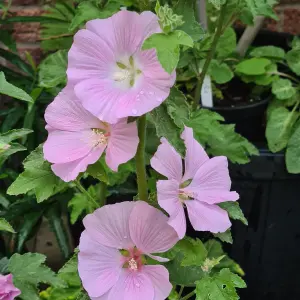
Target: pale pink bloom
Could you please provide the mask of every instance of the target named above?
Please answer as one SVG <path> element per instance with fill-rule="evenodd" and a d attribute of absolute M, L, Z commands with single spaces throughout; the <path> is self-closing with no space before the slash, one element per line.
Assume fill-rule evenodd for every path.
<path fill-rule="evenodd" d="M 80 172 L 84 172 L 89 164 L 95 164 L 106 148 L 106 163 L 113 171 L 117 171 L 119 165 L 128 161 L 134 157 L 139 142 L 136 123 L 128 123 L 126 118 L 120 119 L 118 123 L 111 125 L 103 122 L 83 108 L 81 104 L 76 97 L 72 89 L 67 87 L 63 90 L 47 108 L 45 114 L 45 119 L 47 123 L 48 137 L 43 147 L 44 157 L 47 161 L 53 163 L 52 168 L 53 172 L 62 179 L 67 182 L 75 179 Z"/>
<path fill-rule="evenodd" d="M 160 265 L 145 265 L 145 255 L 162 262 L 169 260 L 160 257 L 151 255 L 151 253 L 162 253 L 173 247 L 178 240 L 175 230 L 167 224 L 168 218 L 162 212 L 142 201 L 135 202 L 124 202 L 112 205 L 107 205 L 86 216 L 83 221 L 85 229 L 81 236 L 79 247 L 79 263 L 78 268 L 80 277 L 85 288 L 92 300 L 165 300 L 171 292 L 172 286 L 169 281 L 169 274 L 166 268 Z"/>
<path fill-rule="evenodd" d="M 185 127 L 182 137 L 186 146 L 186 152 L 184 174 L 183 173 L 182 161 L 180 156 L 164 137 L 161 140 L 161 144 L 151 160 L 151 165 L 156 171 L 165 176 L 169 180 L 159 180 L 157 183 L 158 203 L 170 216 L 168 223 L 176 230 L 180 238 L 184 237 L 186 230 L 186 223 L 184 207 L 186 207 L 191 223 L 195 230 L 202 231 L 209 231 L 214 233 L 226 231 L 231 225 L 227 212 L 219 207 L 217 203 L 228 201 L 234 201 L 238 200 L 239 196 L 236 192 L 230 192 L 231 182 L 229 175 L 227 157 L 220 156 L 210 159 L 203 148 L 193 137 L 193 132 L 191 128 Z"/>
<path fill-rule="evenodd" d="M 14 286 L 12 278 L 12 274 L 11 274 L 4 276 L 5 275 L 0 275 L 0 300 L 12 300 L 14 299 L 21 294 L 20 290 Z"/>
<path fill-rule="evenodd" d="M 155 33 L 161 32 L 156 15 L 148 11 L 139 14 L 135 12 L 125 10 L 119 12 L 107 19 L 98 19 L 87 22 L 86 28 L 79 31 L 74 37 L 74 41 L 68 56 L 68 82 L 75 85 L 75 92 L 86 109 L 103 121 L 110 123 L 115 123 L 117 119 L 132 116 L 140 116 L 150 111 L 161 104 L 167 98 L 175 80 L 175 72 L 171 75 L 164 71 L 158 60 L 154 49 L 142 51 L 141 47 L 146 38 Z"/>

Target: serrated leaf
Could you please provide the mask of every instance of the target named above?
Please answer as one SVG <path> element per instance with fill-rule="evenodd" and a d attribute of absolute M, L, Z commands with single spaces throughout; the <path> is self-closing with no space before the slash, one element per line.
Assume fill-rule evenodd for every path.
<path fill-rule="evenodd" d="M 291 81 L 288 79 L 284 79 L 280 78 L 272 83 L 272 93 L 275 95 L 277 99 L 282 100 L 288 99 L 292 97 L 296 94 L 296 90 L 293 86 Z"/>
<path fill-rule="evenodd" d="M 248 225 L 248 222 L 243 213 L 240 207 L 238 202 L 234 201 L 230 201 L 226 202 L 223 202 L 218 204 L 222 209 L 226 210 L 230 218 L 234 219 L 235 220 L 239 220 L 246 225 Z"/>
<path fill-rule="evenodd" d="M 300 146 L 299 148 L 300 142 L 300 124 L 298 121 L 295 126 L 295 130 L 292 135 L 288 142 L 287 146 L 286 155 L 285 157 L 287 169 L 289 173 L 296 174 L 300 173 Z"/>
<path fill-rule="evenodd" d="M 226 63 L 221 63 L 215 60 L 212 60 L 210 65 L 209 68 L 209 74 L 215 82 L 219 84 L 223 84 L 230 81 L 233 78 L 234 74 Z"/>
<path fill-rule="evenodd" d="M 273 153 L 277 152 L 285 148 L 291 136 L 293 126 L 297 120 L 299 116 L 298 112 L 293 112 L 284 107 L 277 107 L 268 112 L 267 126 L 266 129 L 266 136 L 269 148 Z"/>
<path fill-rule="evenodd" d="M 9 272 L 13 274 L 14 285 L 21 290 L 21 294 L 19 297 L 24 300 L 34 300 L 39 299 L 38 294 L 38 283 L 45 283 L 50 284 L 57 287 L 64 287 L 65 283 L 61 279 L 57 277 L 53 271 L 44 265 L 46 258 L 44 255 L 36 253 L 27 253 L 22 255 L 18 254 L 14 254 L 9 261 L 8 268 Z"/>
<path fill-rule="evenodd" d="M 298 49 L 293 49 L 288 52 L 287 51 L 286 58 L 287 62 L 292 71 L 298 75 L 300 75 L 300 48 Z"/>
<path fill-rule="evenodd" d="M 180 30 L 176 30 L 168 34 L 162 33 L 157 33 L 152 35 L 144 41 L 142 48 L 144 50 L 155 48 L 156 50 L 158 59 L 163 68 L 169 73 L 171 74 L 176 67 L 178 63 L 180 55 L 180 45 L 184 45 L 189 47 L 193 47 L 193 40 L 188 34 Z"/>
<path fill-rule="evenodd" d="M 13 141 L 17 139 L 21 138 L 33 132 L 32 130 L 24 128 L 20 129 L 14 129 L 4 133 L 0 134 L 0 151 L 1 149 L 1 144 L 8 144 Z"/>
<path fill-rule="evenodd" d="M 247 75 L 261 75 L 266 73 L 266 67 L 271 64 L 271 61 L 265 58 L 250 58 L 252 59 L 248 59 L 241 62 L 236 66 L 236 71 L 239 73 Z"/>
<path fill-rule="evenodd" d="M 220 233 L 214 233 L 213 235 L 217 238 L 221 240 L 223 242 L 224 242 L 232 244 L 233 242 L 232 233 L 231 235 L 231 231 L 229 228 L 227 231 Z"/>
<path fill-rule="evenodd" d="M 187 100 L 184 94 L 175 87 L 172 87 L 169 97 L 166 99 L 165 103 L 167 107 L 168 114 L 170 115 L 174 122 L 179 128 L 183 128 L 186 121 L 189 119 L 190 115 L 190 109 L 187 103 Z"/>
<path fill-rule="evenodd" d="M 10 186 L 6 192 L 10 195 L 14 195 L 25 194 L 33 189 L 39 203 L 47 199 L 51 196 L 57 193 L 67 186 L 65 182 L 64 182 L 52 172 L 51 167 L 49 163 L 43 160 L 42 146 L 38 146 L 24 161 L 24 165 L 25 171 L 19 175 L 17 179 Z"/>
<path fill-rule="evenodd" d="M 237 39 L 235 31 L 232 29 L 234 28 L 228 27 L 221 36 L 218 42 L 216 50 L 216 54 L 217 58 L 226 58 L 235 51 L 237 44 Z"/>
<path fill-rule="evenodd" d="M 285 58 L 285 51 L 281 48 L 273 46 L 263 46 L 261 47 L 257 47 L 253 49 L 250 53 L 250 56 L 255 57 L 263 57 L 273 59 L 281 60 Z"/>
<path fill-rule="evenodd" d="M 0 94 L 8 95 L 9 96 L 16 99 L 22 100 L 28 102 L 33 102 L 33 100 L 26 92 L 19 88 L 7 82 L 5 76 L 3 72 L 0 72 Z"/>
<path fill-rule="evenodd" d="M 171 117 L 169 116 L 165 103 L 163 103 L 158 107 L 151 111 L 149 115 L 150 119 L 155 126 L 157 136 L 166 138 L 170 143 L 177 151 L 179 153 L 183 156 L 185 151 L 185 147 L 183 142 L 180 136 L 179 128 L 176 125 Z"/>
<path fill-rule="evenodd" d="M 262 16 L 269 17 L 273 19 L 278 21 L 279 19 L 275 13 L 275 12 L 273 9 L 274 4 L 278 1 L 262 0 L 245 0 L 245 2 L 251 12 L 253 16 Z"/>
<path fill-rule="evenodd" d="M 0 168 L 8 158 L 9 156 L 13 155 L 13 154 L 18 152 L 28 150 L 25 147 L 17 143 L 12 143 L 8 145 L 7 144 L 6 149 L 1 149 L 0 150 Z M 1 145 L 0 147 L 1 148 Z"/>
<path fill-rule="evenodd" d="M 94 178 L 99 180 L 99 181 L 103 182 L 107 184 L 109 184 L 109 179 L 106 171 L 103 165 L 100 161 L 97 161 L 95 164 L 89 165 L 86 172 Z"/>
<path fill-rule="evenodd" d="M 8 221 L 7 222 L 4 218 L 0 218 L 0 231 L 5 231 L 13 233 L 15 233 L 15 231 L 11 225 L 10 225 Z"/>
<path fill-rule="evenodd" d="M 256 147 L 249 142 L 243 137 L 235 132 L 234 125 L 224 125 L 219 123 L 218 121 L 224 119 L 219 115 L 206 109 L 201 109 L 194 113 L 193 113 L 186 125 L 189 127 L 193 128 L 195 139 L 203 146 L 207 146 L 208 152 L 215 156 L 222 155 L 226 156 L 234 163 L 244 164 L 250 161 L 249 157 L 252 155 L 258 155 L 259 153 Z"/>
<path fill-rule="evenodd" d="M 39 66 L 39 74 L 38 72 L 39 80 L 39 86 L 46 88 L 52 88 L 61 85 L 65 85 L 67 79 L 66 75 L 67 63 L 67 50 L 61 50 L 49 55 L 43 60 Z"/>
<path fill-rule="evenodd" d="M 209 0 L 209 1 L 215 8 L 220 9 L 220 7 L 226 3 L 226 0 Z"/>

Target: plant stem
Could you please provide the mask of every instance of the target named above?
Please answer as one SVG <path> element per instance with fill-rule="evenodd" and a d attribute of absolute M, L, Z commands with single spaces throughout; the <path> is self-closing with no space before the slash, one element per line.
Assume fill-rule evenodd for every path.
<path fill-rule="evenodd" d="M 300 82 L 298 79 L 288 74 L 280 72 L 271 72 L 266 74 L 273 75 L 277 75 L 288 78 L 294 81 L 299 84 Z"/>
<path fill-rule="evenodd" d="M 178 299 L 180 300 L 182 293 L 184 289 L 184 287 L 185 286 L 181 285 L 180 290 L 178 294 Z"/>
<path fill-rule="evenodd" d="M 7 5 L 3 10 L 2 18 L 0 19 L 4 20 L 5 19 L 8 12 L 12 4 L 12 0 L 9 0 L 7 4 Z"/>
<path fill-rule="evenodd" d="M 181 300 L 185 300 L 189 299 L 195 295 L 195 291 L 192 291 L 192 292 L 181 298 Z"/>
<path fill-rule="evenodd" d="M 106 197 L 107 187 L 106 183 L 102 182 L 98 183 L 100 184 L 100 191 L 99 198 L 100 206 L 104 206 L 106 203 Z"/>
<path fill-rule="evenodd" d="M 198 81 L 195 92 L 195 95 L 193 104 L 193 108 L 196 109 L 198 105 L 200 99 L 201 93 L 202 88 L 206 73 L 207 73 L 211 60 L 212 60 L 215 53 L 217 44 L 222 32 L 223 24 L 225 16 L 226 10 L 226 4 L 224 4 L 221 9 L 219 18 L 216 31 L 213 39 L 210 51 L 209 51 Z"/>
<path fill-rule="evenodd" d="M 146 130 L 146 115 L 144 115 L 139 118 L 138 123 L 138 129 L 139 143 L 136 156 L 136 169 L 137 175 L 138 193 L 139 199 L 142 200 L 147 201 L 148 199 L 148 192 L 147 179 L 145 161 L 145 152 Z"/>
<path fill-rule="evenodd" d="M 97 207 L 98 209 L 99 205 L 96 201 L 88 192 L 81 184 L 79 180 L 75 180 L 74 182 L 79 190 L 96 206 L 94 207 Z"/>

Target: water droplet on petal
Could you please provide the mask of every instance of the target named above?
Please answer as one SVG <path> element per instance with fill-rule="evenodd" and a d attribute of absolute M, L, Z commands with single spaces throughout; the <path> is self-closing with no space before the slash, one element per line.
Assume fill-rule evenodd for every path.
<path fill-rule="evenodd" d="M 149 96 L 150 94 L 151 96 L 154 95 L 154 92 L 149 92 Z"/>
<path fill-rule="evenodd" d="M 139 283 L 134 284 L 137 285 L 135 286 L 139 288 L 140 286 L 140 284 Z"/>
<path fill-rule="evenodd" d="M 140 91 L 140 94 L 143 95 L 144 93 L 144 91 Z"/>
<path fill-rule="evenodd" d="M 140 98 L 138 94 L 136 97 L 136 101 L 140 101 Z"/>
<path fill-rule="evenodd" d="M 127 236 L 124 236 L 124 239 L 127 239 Z"/>
<path fill-rule="evenodd" d="M 133 115 L 136 115 L 137 114 L 137 110 L 135 109 L 133 109 L 132 112 Z"/>

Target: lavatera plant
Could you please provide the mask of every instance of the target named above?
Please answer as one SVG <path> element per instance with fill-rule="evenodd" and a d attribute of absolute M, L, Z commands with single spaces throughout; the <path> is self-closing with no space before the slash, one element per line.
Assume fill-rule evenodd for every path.
<path fill-rule="evenodd" d="M 233 125 L 222 125 L 222 116 L 198 107 L 199 97 L 205 74 L 214 55 L 219 38 L 231 23 L 245 13 L 249 19 L 259 14 L 273 15 L 269 1 L 211 1 L 218 12 L 217 28 L 211 35 L 203 30 L 195 18 L 194 0 L 167 1 L 170 6 L 148 1 L 114 1 L 84 1 L 68 10 L 75 15 L 69 28 L 70 36 L 74 35 L 72 45 L 47 57 L 39 68 L 39 86 L 56 96 L 46 109 L 45 118 L 48 136 L 45 142 L 34 150 L 23 162 L 24 170 L 9 187 L 7 192 L 10 196 L 25 194 L 36 199 L 42 211 L 57 203 L 60 195 L 76 190 L 69 203 L 72 223 L 83 216 L 84 230 L 81 234 L 79 245 L 71 259 L 56 274 L 44 265 L 45 256 L 37 253 L 14 254 L 0 260 L 0 299 L 11 300 L 17 297 L 24 300 L 64 300 L 68 299 L 117 300 L 177 300 L 196 299 L 200 300 L 239 299 L 236 288 L 245 288 L 242 269 L 223 252 L 221 241 L 232 243 L 230 218 L 247 222 L 237 202 L 239 195 L 231 189 L 227 157 L 234 162 L 247 163 L 251 155 L 258 155 L 257 149 L 241 136 L 235 133 Z M 205 38 L 211 46 L 204 56 L 205 62 L 202 69 L 197 68 L 197 91 L 192 104 L 176 86 L 176 66 L 186 50 L 193 50 L 196 59 Z M 15 141 L 29 134 L 31 130 L 19 129 L 0 135 L 0 164 L 4 163 L 13 153 L 27 149 Z M 125 182 L 130 173 L 136 179 L 137 195 L 130 201 L 108 204 L 115 190 L 115 186 Z M 1 93 L 34 104 L 34 93 L 28 94 L 9 83 L 1 72 Z M 0 221 L 0 229 L 21 238 L 3 217 Z M 54 65 L 61 74 L 57 76 L 52 75 Z M 66 71 L 62 62 L 68 53 Z M 41 291 L 41 283 L 47 284 L 48 288 Z M 14 220 L 5 210 L 4 217 Z M 64 235 L 58 235 L 58 241 L 62 241 Z M 58 220 L 52 224 L 57 228 Z M 9 204 L 5 208 L 11 212 Z M 70 256 L 66 249 L 65 256 Z"/>

